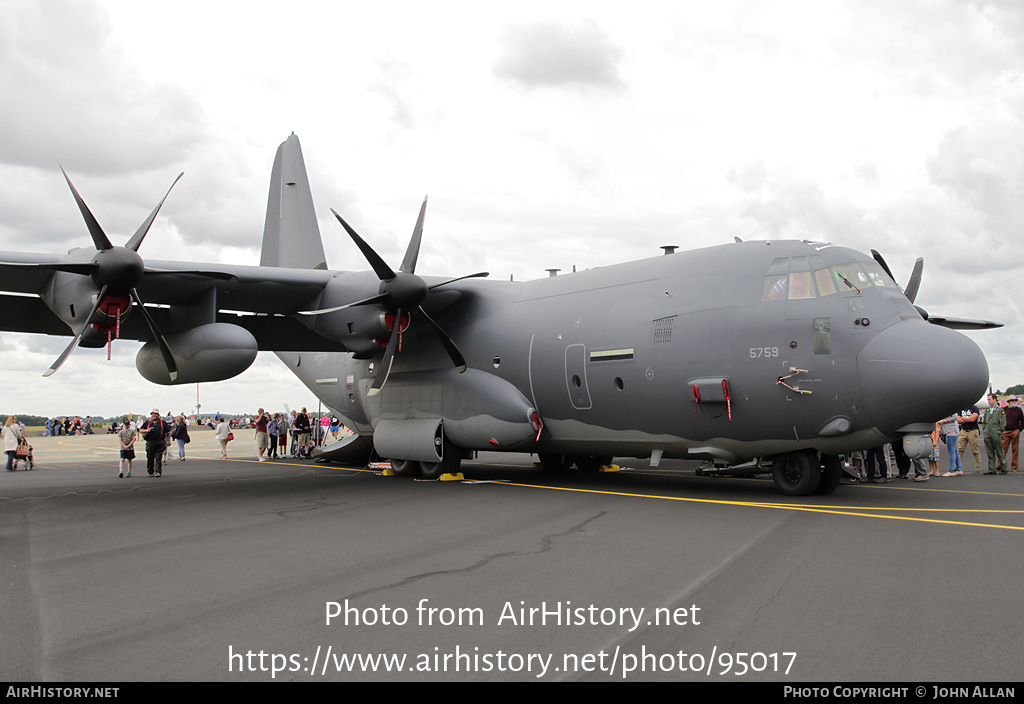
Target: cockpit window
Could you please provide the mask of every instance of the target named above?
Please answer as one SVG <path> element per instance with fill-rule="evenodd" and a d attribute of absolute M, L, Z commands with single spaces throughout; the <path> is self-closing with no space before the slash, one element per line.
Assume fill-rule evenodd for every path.
<path fill-rule="evenodd" d="M 761 301 L 812 299 L 818 296 L 827 296 L 840 292 L 853 292 L 874 286 L 896 288 L 896 284 L 877 262 L 852 263 L 828 268 L 820 255 L 776 258 L 772 263 L 764 280 Z"/>
<path fill-rule="evenodd" d="M 761 301 L 778 300 L 784 300 L 786 297 L 788 276 L 783 275 L 781 276 L 765 276 L 764 283 Z"/>
<path fill-rule="evenodd" d="M 858 263 L 832 267 L 835 274 L 835 282 L 838 289 L 844 291 L 863 288 L 872 286 L 869 279 Z"/>
<path fill-rule="evenodd" d="M 818 287 L 818 290 L 821 296 L 825 296 L 836 293 L 836 288 L 831 277 L 829 269 L 825 268 L 814 271 L 814 277 Z"/>
<path fill-rule="evenodd" d="M 790 282 L 789 299 L 806 299 L 815 297 L 815 291 L 810 272 L 795 272 L 790 275 Z M 801 257 L 794 259 L 807 259 Z"/>
<path fill-rule="evenodd" d="M 875 286 L 897 288 L 896 284 L 891 278 L 877 262 L 864 262 L 862 265 L 871 281 Z"/>

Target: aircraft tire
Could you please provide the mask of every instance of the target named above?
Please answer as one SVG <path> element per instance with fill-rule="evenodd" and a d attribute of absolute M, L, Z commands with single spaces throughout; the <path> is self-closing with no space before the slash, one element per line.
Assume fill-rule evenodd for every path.
<path fill-rule="evenodd" d="M 566 471 L 572 466 L 574 457 L 558 454 L 546 454 L 542 453 L 537 456 L 540 462 L 546 470 L 553 471 Z"/>
<path fill-rule="evenodd" d="M 843 471 L 842 460 L 837 456 L 822 455 L 821 460 L 821 480 L 814 494 L 825 495 L 832 493 L 839 486 Z"/>
<path fill-rule="evenodd" d="M 416 477 L 420 472 L 420 463 L 410 460 L 401 460 L 391 459 L 390 463 L 392 470 L 396 476 L 403 477 Z"/>
<path fill-rule="evenodd" d="M 575 465 L 579 470 L 589 472 L 597 472 L 603 466 L 611 464 L 613 458 L 609 456 L 582 456 L 575 459 Z"/>
<path fill-rule="evenodd" d="M 821 481 L 822 473 L 819 461 L 814 453 L 807 451 L 796 451 L 798 452 L 784 453 L 776 456 L 772 464 L 772 474 L 775 485 L 784 494 L 790 496 L 804 496 L 812 494 L 816 491 Z"/>
<path fill-rule="evenodd" d="M 432 480 L 440 478 L 443 474 L 454 473 L 458 473 L 461 463 L 461 451 L 445 436 L 443 448 L 443 458 L 441 462 L 435 463 L 420 462 L 420 473 L 424 479 Z"/>

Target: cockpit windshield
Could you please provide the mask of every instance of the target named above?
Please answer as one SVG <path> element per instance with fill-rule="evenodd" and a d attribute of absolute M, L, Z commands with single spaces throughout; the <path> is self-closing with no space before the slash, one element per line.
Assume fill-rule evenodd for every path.
<path fill-rule="evenodd" d="M 876 262 L 852 263 L 828 268 L 819 255 L 777 258 L 773 261 L 764 280 L 761 301 L 804 299 L 827 296 L 842 291 L 856 291 L 873 286 L 895 288 L 896 284 Z"/>

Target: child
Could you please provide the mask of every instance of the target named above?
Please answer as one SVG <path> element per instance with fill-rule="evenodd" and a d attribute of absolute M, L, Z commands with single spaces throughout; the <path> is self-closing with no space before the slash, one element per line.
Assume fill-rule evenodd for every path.
<path fill-rule="evenodd" d="M 131 476 L 132 461 L 135 457 L 134 446 L 137 437 L 137 433 L 133 423 L 131 421 L 133 416 L 129 416 L 128 421 L 123 424 L 121 430 L 118 435 L 121 448 L 119 464 L 119 478 L 125 478 L 124 466 L 127 462 L 127 477 Z"/>

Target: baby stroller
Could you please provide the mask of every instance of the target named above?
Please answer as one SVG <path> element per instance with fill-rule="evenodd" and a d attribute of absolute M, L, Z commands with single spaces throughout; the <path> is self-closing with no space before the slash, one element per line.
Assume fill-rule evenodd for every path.
<path fill-rule="evenodd" d="M 22 439 L 16 451 L 13 466 L 15 470 L 18 468 L 18 462 L 24 461 L 26 470 L 30 471 L 34 469 L 34 465 L 33 448 L 26 440 Z"/>

